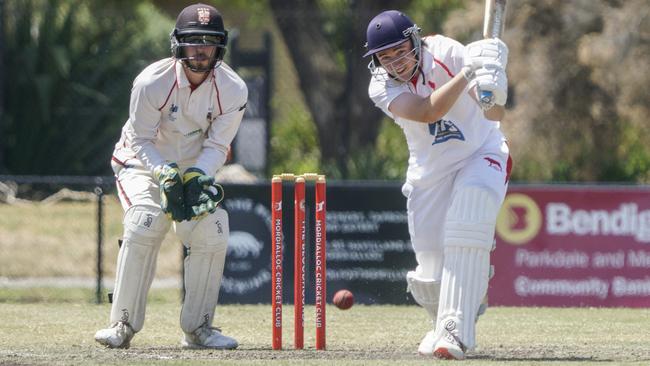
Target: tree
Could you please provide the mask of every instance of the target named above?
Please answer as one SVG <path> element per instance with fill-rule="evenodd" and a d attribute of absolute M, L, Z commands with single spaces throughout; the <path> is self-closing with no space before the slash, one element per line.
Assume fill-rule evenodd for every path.
<path fill-rule="evenodd" d="M 5 76 L 3 88 L 11 91 L 4 93 L 4 112 L 3 116 L 5 166 L 12 174 L 75 174 L 79 175 L 106 174 L 110 171 L 109 164 L 112 146 L 119 137 L 120 128 L 128 114 L 129 93 L 131 81 L 144 66 L 168 52 L 169 19 L 163 16 L 146 1 L 56 1 L 14 0 L 5 2 L 4 54 Z"/>
<path fill-rule="evenodd" d="M 650 78 L 647 73 L 639 71 L 648 69 L 650 50 L 648 35 L 650 28 L 650 7 L 645 0 L 615 1 L 576 0 L 568 2 L 560 0 L 539 1 L 521 0 L 510 5 L 504 38 L 510 49 L 508 72 L 514 102 L 502 125 L 510 139 L 515 162 L 514 178 L 519 180 L 588 181 L 648 181 L 650 177 L 650 135 L 647 121 Z M 446 27 L 448 32 L 460 38 L 467 37 L 480 23 L 483 10 L 479 3 L 471 3 L 465 11 L 451 15 Z"/>
<path fill-rule="evenodd" d="M 365 40 L 365 27 L 371 18 L 383 9 L 390 8 L 398 2 L 387 0 L 378 1 L 368 0 L 352 1 L 349 6 L 333 7 L 327 8 L 313 0 L 270 0 L 274 16 L 288 47 L 293 61 L 300 79 L 300 85 L 317 128 L 320 144 L 322 157 L 325 163 L 334 163 L 343 176 L 346 177 L 346 166 L 352 147 L 356 148 L 373 145 L 378 133 L 381 111 L 368 102 L 367 90 L 368 74 L 366 67 L 368 60 L 361 57 Z"/>

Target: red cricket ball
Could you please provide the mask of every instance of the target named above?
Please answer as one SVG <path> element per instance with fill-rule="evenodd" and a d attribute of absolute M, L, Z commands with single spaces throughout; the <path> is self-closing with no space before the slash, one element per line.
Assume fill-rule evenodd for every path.
<path fill-rule="evenodd" d="M 340 309 L 343 310 L 349 309 L 353 305 L 354 301 L 354 295 L 350 291 L 346 289 L 342 289 L 335 293 L 333 298 L 332 303 Z"/>

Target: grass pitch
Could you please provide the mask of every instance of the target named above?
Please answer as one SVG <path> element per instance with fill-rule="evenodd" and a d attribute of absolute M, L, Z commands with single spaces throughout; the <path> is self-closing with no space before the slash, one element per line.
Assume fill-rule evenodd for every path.
<path fill-rule="evenodd" d="M 62 302 L 63 294 L 41 297 L 39 302 L 21 302 L 30 290 L 4 290 L 0 296 L 6 302 L 0 303 L 0 365 L 205 365 L 210 364 L 233 365 L 318 365 L 402 365 L 449 364 L 449 362 L 424 358 L 416 354 L 417 344 L 427 329 L 424 310 L 415 306 L 355 306 L 344 312 L 330 306 L 327 310 L 327 351 L 314 351 L 314 307 L 306 306 L 305 351 L 292 350 L 293 315 L 291 305 L 284 306 L 284 351 L 271 351 L 271 305 L 241 305 L 219 306 L 215 322 L 225 333 L 239 339 L 240 347 L 235 351 L 183 350 L 179 347 L 181 334 L 178 323 L 180 308 L 177 291 L 157 290 L 151 294 L 144 329 L 137 334 L 128 350 L 107 350 L 94 342 L 94 332 L 108 323 L 109 304 L 95 305 L 82 301 Z M 462 365 L 650 365 L 650 312 L 644 309 L 544 308 L 501 308 L 490 308 L 478 323 L 479 348 Z"/>

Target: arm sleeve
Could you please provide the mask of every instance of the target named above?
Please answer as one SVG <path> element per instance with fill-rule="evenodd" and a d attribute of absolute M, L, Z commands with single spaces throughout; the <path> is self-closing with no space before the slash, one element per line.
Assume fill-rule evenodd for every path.
<path fill-rule="evenodd" d="M 208 138 L 204 141 L 202 150 L 194 166 L 211 176 L 215 174 L 217 170 L 221 168 L 226 161 L 228 149 L 238 130 L 245 111 L 248 92 L 245 83 L 239 90 L 240 95 L 239 102 L 234 104 L 232 108 L 219 116 L 212 123 L 208 131 Z"/>
<path fill-rule="evenodd" d="M 128 129 L 132 142 L 132 148 L 136 155 L 148 169 L 152 171 L 157 166 L 166 163 L 165 160 L 156 148 L 153 142 L 157 135 L 157 131 L 160 124 L 160 113 L 157 109 L 151 102 L 147 93 L 146 86 L 136 82 L 132 90 L 130 104 L 129 120 L 130 124 Z"/>
<path fill-rule="evenodd" d="M 441 67 L 438 63 L 442 63 L 445 69 L 449 71 L 454 76 L 461 72 L 464 65 L 464 60 L 465 46 L 459 42 L 451 38 L 440 35 L 436 35 L 426 38 L 425 47 L 434 57 L 434 62 L 430 65 L 434 68 Z"/>
<path fill-rule="evenodd" d="M 448 50 L 446 59 L 450 68 L 454 75 L 456 75 L 461 72 L 464 65 L 464 53 L 465 47 L 460 43 L 454 40 L 450 39 L 450 46 Z"/>
<path fill-rule="evenodd" d="M 407 87 L 403 84 L 392 87 L 388 86 L 388 83 L 379 81 L 373 78 L 369 86 L 369 95 L 376 107 L 380 108 L 385 114 L 394 119 L 395 118 L 389 110 L 390 103 L 398 96 L 405 92 L 409 92 Z"/>

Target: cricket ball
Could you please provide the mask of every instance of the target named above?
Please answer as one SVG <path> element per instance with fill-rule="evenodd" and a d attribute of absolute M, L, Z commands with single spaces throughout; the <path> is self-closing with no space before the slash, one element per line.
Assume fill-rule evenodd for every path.
<path fill-rule="evenodd" d="M 335 293 L 333 298 L 332 303 L 340 309 L 343 310 L 349 309 L 353 305 L 354 301 L 354 295 L 350 291 L 346 289 L 342 289 Z"/>

